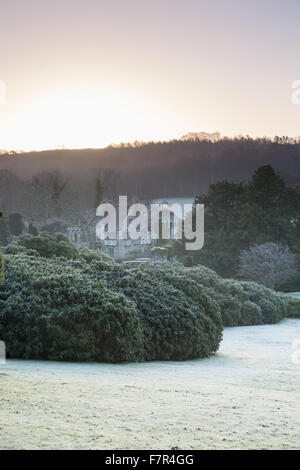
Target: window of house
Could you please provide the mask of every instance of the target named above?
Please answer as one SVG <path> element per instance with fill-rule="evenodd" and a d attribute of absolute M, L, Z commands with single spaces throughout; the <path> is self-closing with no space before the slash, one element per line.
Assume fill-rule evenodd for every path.
<path fill-rule="evenodd" d="M 114 248 L 112 247 L 110 247 L 109 246 L 108 251 L 109 256 L 113 257 L 114 255 Z"/>

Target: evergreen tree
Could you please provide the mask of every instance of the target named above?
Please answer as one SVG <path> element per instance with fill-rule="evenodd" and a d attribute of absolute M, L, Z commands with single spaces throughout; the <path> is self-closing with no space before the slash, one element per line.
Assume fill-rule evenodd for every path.
<path fill-rule="evenodd" d="M 264 244 L 270 242 L 288 246 L 292 252 L 300 255 L 300 218 L 299 214 L 300 200 L 300 191 L 298 187 L 289 187 L 280 175 L 276 174 L 271 166 L 267 165 L 258 168 L 248 183 L 236 183 L 224 181 L 211 185 L 207 194 L 196 197 L 195 202 L 205 205 L 205 242 L 202 250 L 191 252 L 184 252 L 182 243 L 177 243 L 175 249 L 176 254 L 186 263 L 202 264 L 216 271 L 223 276 L 230 277 L 235 275 L 239 255 L 242 250 L 248 250 L 251 246 Z"/>
<path fill-rule="evenodd" d="M 101 173 L 99 170 L 96 174 L 95 187 L 95 194 L 94 207 L 96 210 L 98 206 L 102 203 L 104 195 L 103 183 L 102 182 Z"/>
<path fill-rule="evenodd" d="M 28 233 L 34 236 L 37 236 L 39 233 L 35 225 L 31 222 L 29 225 L 28 229 Z"/>
<path fill-rule="evenodd" d="M 24 230 L 24 224 L 22 215 L 18 213 L 13 213 L 9 215 L 9 229 L 11 234 L 17 236 L 21 235 Z"/>

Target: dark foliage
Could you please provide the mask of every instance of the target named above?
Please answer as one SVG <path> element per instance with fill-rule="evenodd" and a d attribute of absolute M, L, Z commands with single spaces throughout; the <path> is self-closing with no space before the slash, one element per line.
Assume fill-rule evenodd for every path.
<path fill-rule="evenodd" d="M 15 244 L 26 249 L 34 250 L 39 253 L 39 255 L 46 258 L 59 257 L 63 257 L 69 259 L 74 259 L 79 257 L 79 253 L 75 245 L 69 242 L 69 240 L 62 234 L 57 234 L 53 236 L 46 232 L 43 232 L 35 236 L 28 233 L 16 239 Z"/>
<path fill-rule="evenodd" d="M 121 294 L 107 289 L 99 282 L 94 282 L 78 270 L 68 266 L 63 260 L 51 260 L 31 258 L 24 256 L 6 256 L 6 279 L 0 290 L 0 336 L 6 343 L 8 357 L 18 358 L 113 362 L 136 361 L 143 358 L 143 336 L 139 316 L 134 303 Z"/>
<path fill-rule="evenodd" d="M 270 242 L 289 247 L 293 254 L 300 254 L 300 221 L 299 217 L 300 197 L 299 187 L 289 187 L 284 181 L 280 175 L 276 174 L 272 167 L 268 165 L 257 169 L 248 184 L 223 181 L 210 186 L 208 193 L 197 197 L 196 202 L 205 205 L 205 242 L 202 250 L 191 252 L 185 252 L 183 243 L 177 243 L 175 248 L 177 254 L 187 266 L 202 264 L 209 267 L 225 277 L 235 277 L 238 265 L 239 257 L 242 250 L 246 250 L 255 245 L 260 245 Z M 300 291 L 300 276 L 296 281 L 292 280 L 293 286 Z M 283 278 L 279 288 L 288 288 L 289 284 Z"/>

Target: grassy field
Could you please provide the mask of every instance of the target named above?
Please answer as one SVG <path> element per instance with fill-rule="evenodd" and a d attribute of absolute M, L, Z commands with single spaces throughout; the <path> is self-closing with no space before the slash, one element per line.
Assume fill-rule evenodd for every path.
<path fill-rule="evenodd" d="M 275 325 L 232 328 L 225 329 L 224 338 L 219 353 L 209 359 L 184 362 L 158 362 L 118 365 L 46 362 L 9 360 L 5 365 L 0 366 L 0 449 L 172 449 L 216 449 L 300 449 L 300 405 L 299 401 L 300 365 L 294 364 L 291 358 L 293 340 L 300 340 L 300 320 L 289 319 Z"/>

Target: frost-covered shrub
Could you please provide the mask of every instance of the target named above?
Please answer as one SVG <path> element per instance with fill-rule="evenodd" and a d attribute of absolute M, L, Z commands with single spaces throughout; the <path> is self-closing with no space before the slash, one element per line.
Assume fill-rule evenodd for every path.
<path fill-rule="evenodd" d="M 107 254 L 98 250 L 93 250 L 86 248 L 85 248 L 79 251 L 79 253 L 80 257 L 84 259 L 87 263 L 91 263 L 93 261 L 103 261 L 107 263 L 115 263 L 114 259 Z"/>
<path fill-rule="evenodd" d="M 249 325 L 275 323 L 281 320 L 285 317 L 285 309 L 284 302 L 279 294 L 272 290 L 254 282 L 239 281 L 228 279 L 224 279 L 213 271 L 206 267 L 202 266 L 198 266 L 191 268 L 187 268 L 192 279 L 204 286 L 209 294 L 219 305 L 221 312 L 224 326 L 242 326 Z M 257 308 L 252 307 L 248 308 L 246 302 L 249 301 L 257 306 Z"/>
<path fill-rule="evenodd" d="M 6 341 L 9 357 L 59 360 L 106 361 L 110 362 L 148 360 L 181 360 L 208 356 L 217 350 L 222 337 L 222 322 L 217 304 L 204 292 L 203 287 L 188 278 L 185 272 L 177 271 L 168 263 L 156 263 L 135 269 L 94 259 L 90 264 L 81 259 L 69 260 L 62 258 L 49 259 L 29 257 L 25 255 L 6 255 L 7 278 L 0 290 L 0 337 Z"/>
<path fill-rule="evenodd" d="M 287 317 L 294 318 L 300 318 L 300 298 L 289 296 L 291 295 L 282 295 L 282 300 L 284 303 Z"/>
<path fill-rule="evenodd" d="M 100 282 L 94 282 L 79 270 L 67 264 L 63 259 L 57 260 L 36 259 L 24 256 L 6 256 L 6 282 L 0 286 L 0 338 L 6 342 L 8 357 L 17 358 L 116 362 L 141 360 L 143 356 L 143 336 L 139 314 L 134 303 L 128 299 L 121 293 L 117 293 L 104 287 Z"/>
<path fill-rule="evenodd" d="M 256 304 L 255 303 L 248 300 L 248 301 L 244 302 L 242 306 L 241 313 L 241 322 L 242 322 L 244 326 L 251 325 L 258 325 L 263 323 L 263 319 L 261 307 Z"/>
<path fill-rule="evenodd" d="M 64 257 L 68 259 L 74 259 L 79 257 L 78 251 L 75 245 L 69 242 L 67 238 L 62 234 L 58 234 L 53 236 L 46 232 L 43 232 L 36 236 L 29 234 L 24 235 L 17 238 L 15 242 L 18 246 L 28 249 L 36 250 L 40 255 L 42 257 L 48 258 L 57 257 Z"/>
<path fill-rule="evenodd" d="M 242 317 L 242 305 L 238 298 L 228 295 L 221 295 L 215 291 L 215 295 L 212 291 L 213 298 L 215 298 L 219 305 L 222 313 L 222 318 L 224 326 L 235 326 L 244 324 Z"/>
<path fill-rule="evenodd" d="M 137 268 L 129 268 L 123 265 L 110 266 L 105 270 L 94 264 L 94 275 L 106 280 L 106 285 L 111 288 L 121 290 L 126 296 L 135 301 L 139 311 L 144 333 L 145 360 L 182 360 L 209 356 L 218 349 L 222 336 L 222 322 L 217 304 L 206 294 L 201 286 L 189 278 L 185 272 L 172 267 L 170 263 L 147 263 Z"/>
<path fill-rule="evenodd" d="M 38 252 L 39 251 L 37 251 L 33 249 L 28 249 L 16 244 L 8 244 L 4 249 L 4 254 L 9 254 L 13 255 L 24 254 L 28 256 L 40 256 Z"/>
<path fill-rule="evenodd" d="M 6 281 L 0 288 L 0 336 L 7 344 L 9 357 L 118 362 L 144 360 L 182 360 L 209 356 L 218 349 L 222 336 L 223 326 L 252 325 L 280 321 L 290 310 L 297 311 L 300 301 L 294 303 L 286 297 L 253 282 L 241 282 L 222 278 L 209 269 L 201 266 L 186 268 L 181 265 L 166 262 L 146 263 L 138 267 L 116 263 L 104 256 L 96 256 L 89 250 L 79 253 L 75 259 L 57 258 L 46 259 L 41 256 L 15 254 L 6 255 Z M 58 243 L 65 241 L 59 238 Z"/>
<path fill-rule="evenodd" d="M 258 305 L 261 309 L 264 324 L 269 324 L 276 323 L 282 320 L 286 315 L 285 303 L 281 295 L 270 289 L 262 285 L 258 284 L 254 282 L 250 282 L 242 281 L 241 284 L 245 292 L 249 297 L 250 301 Z"/>

